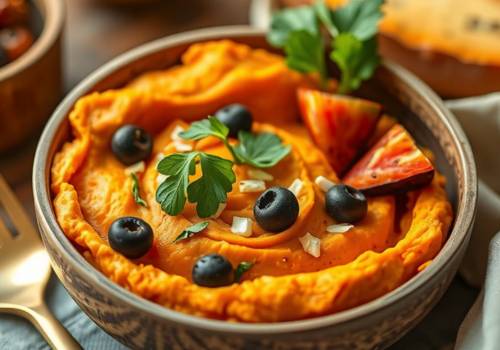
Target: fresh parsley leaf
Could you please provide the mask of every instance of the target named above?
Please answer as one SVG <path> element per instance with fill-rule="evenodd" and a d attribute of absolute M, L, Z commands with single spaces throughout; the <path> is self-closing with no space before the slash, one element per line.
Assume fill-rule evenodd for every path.
<path fill-rule="evenodd" d="M 137 175 L 134 173 L 132 173 L 131 176 L 133 182 L 132 191 L 133 196 L 136 203 L 144 207 L 147 207 L 147 203 L 142 199 L 140 195 L 139 182 Z"/>
<path fill-rule="evenodd" d="M 309 6 L 302 6 L 300 7 L 289 8 L 278 12 L 273 16 L 267 38 L 270 44 L 277 47 L 284 47 L 288 41 L 290 33 L 299 30 L 305 30 L 314 36 L 319 35 L 319 26 L 313 9 Z"/>
<path fill-rule="evenodd" d="M 232 168 L 233 164 L 231 161 L 214 155 L 203 153 L 199 153 L 202 176 L 197 180 L 190 184 L 187 189 L 188 199 L 190 203 L 197 203 L 196 209 L 199 217 L 206 218 L 215 214 L 219 208 L 219 204 L 227 202 L 227 193 L 232 190 L 232 185 L 236 179 L 234 172 Z"/>
<path fill-rule="evenodd" d="M 290 145 L 284 146 L 280 138 L 274 134 L 270 133 L 265 133 L 255 134 L 241 131 L 238 136 L 240 143 L 233 150 L 242 163 L 248 164 L 257 168 L 268 168 L 275 165 L 290 153 L 291 149 Z"/>
<path fill-rule="evenodd" d="M 332 16 L 332 11 L 326 4 L 324 0 L 318 0 L 314 5 L 314 10 L 316 15 L 328 31 L 332 37 L 336 37 L 339 33 L 339 30 L 333 21 Z"/>
<path fill-rule="evenodd" d="M 199 140 L 211 136 L 215 137 L 221 140 L 226 140 L 229 133 L 229 128 L 221 122 L 215 117 L 209 116 L 208 119 L 204 119 L 200 121 L 193 122 L 189 128 L 189 129 L 180 133 L 179 136 L 185 139 L 192 140 Z"/>
<path fill-rule="evenodd" d="M 284 49 L 286 53 L 286 63 L 290 68 L 303 73 L 318 73 L 323 85 L 325 84 L 327 77 L 323 39 L 322 39 L 321 35 L 315 35 L 306 30 L 298 30 L 290 33 Z"/>
<path fill-rule="evenodd" d="M 350 33 L 342 33 L 333 41 L 333 49 L 331 54 L 331 58 L 338 66 L 341 72 L 341 79 L 338 92 L 343 93 L 348 93 L 356 89 L 361 85 L 362 81 L 369 79 L 373 74 L 380 61 L 377 51 L 377 46 L 375 37 L 366 41 L 362 41 Z"/>
<path fill-rule="evenodd" d="M 201 232 L 207 228 L 209 223 L 207 222 L 209 221 L 203 221 L 190 226 L 183 230 L 179 236 L 174 240 L 174 243 L 190 238 L 196 234 Z"/>
<path fill-rule="evenodd" d="M 242 275 L 253 267 L 254 263 L 245 261 L 239 263 L 235 271 L 235 278 L 234 276 L 235 282 L 239 282 L 241 279 Z"/>
<path fill-rule="evenodd" d="M 372 0 L 368 1 L 362 0 L 351 0 L 347 5 L 335 10 L 331 12 L 331 20 L 337 29 L 339 33 L 350 33 L 358 39 L 362 41 L 372 38 L 376 34 L 378 29 L 377 26 L 379 21 L 382 16 L 381 7 L 383 0 Z"/>
<path fill-rule="evenodd" d="M 172 216 L 178 215 L 184 208 L 186 200 L 186 194 L 189 182 L 189 176 L 195 174 L 196 165 L 195 160 L 199 153 L 200 152 L 190 152 L 188 153 L 175 153 L 164 158 L 158 163 L 157 170 L 164 175 L 168 175 L 168 177 L 158 188 L 156 194 L 156 200 L 160 204 L 163 211 Z"/>
<path fill-rule="evenodd" d="M 284 48 L 287 57 L 286 62 L 290 68 L 303 73 L 317 72 L 320 76 L 323 87 L 327 87 L 327 70 L 324 55 L 325 46 L 323 37 L 319 28 L 319 22 L 323 25 L 334 40 L 333 51 L 330 56 L 339 67 L 342 75 L 340 93 L 347 93 L 359 87 L 361 82 L 370 78 L 379 62 L 376 44 L 374 37 L 377 32 L 378 22 L 382 16 L 381 7 L 383 0 L 351 0 L 346 6 L 333 10 L 326 5 L 324 0 L 321 0 L 310 6 L 300 7 L 300 12 L 295 9 L 290 9 L 276 12 L 273 16 L 271 30 L 268 36 L 268 41 L 273 45 Z M 288 12 L 294 10 L 298 12 Z"/>

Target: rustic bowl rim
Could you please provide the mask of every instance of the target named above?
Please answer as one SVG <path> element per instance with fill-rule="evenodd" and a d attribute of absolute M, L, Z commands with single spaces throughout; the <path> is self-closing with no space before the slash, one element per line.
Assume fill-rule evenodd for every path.
<path fill-rule="evenodd" d="M 476 208 L 477 192 L 477 181 L 475 165 L 472 152 L 464 133 L 456 120 L 435 93 L 416 77 L 399 66 L 389 62 L 383 63 L 387 68 L 426 98 L 452 136 L 459 153 L 461 166 L 464 170 L 463 179 L 466 192 L 458 207 L 452 231 L 445 245 L 439 254 L 427 268 L 399 287 L 383 296 L 354 308 L 333 314 L 304 320 L 275 323 L 235 323 L 198 317 L 169 309 L 140 297 L 114 283 L 87 262 L 64 234 L 56 221 L 50 198 L 50 190 L 48 169 L 53 159 L 48 159 L 54 138 L 60 125 L 64 122 L 75 101 L 111 73 L 140 58 L 154 53 L 159 50 L 175 47 L 183 44 L 221 38 L 234 39 L 266 35 L 264 30 L 248 26 L 223 26 L 189 31 L 162 38 L 140 46 L 117 57 L 91 74 L 73 89 L 56 109 L 45 128 L 38 145 L 35 156 L 33 172 L 33 187 L 36 215 L 44 238 L 51 241 L 60 255 L 78 272 L 94 282 L 96 287 L 145 314 L 173 322 L 179 325 L 202 330 L 241 335 L 278 335 L 298 331 L 305 331 L 343 324 L 356 320 L 390 306 L 422 288 L 436 274 L 450 265 L 453 256 L 459 252 L 462 245 L 467 244 L 468 233 L 473 223 Z"/>
<path fill-rule="evenodd" d="M 63 0 L 36 0 L 36 6 L 39 7 L 43 18 L 43 28 L 40 36 L 36 39 L 31 47 L 22 55 L 17 59 L 1 68 L 0 66 L 0 82 L 5 81 L 23 71 L 41 59 L 50 49 L 58 39 L 64 25 L 65 9 L 65 5 Z"/>

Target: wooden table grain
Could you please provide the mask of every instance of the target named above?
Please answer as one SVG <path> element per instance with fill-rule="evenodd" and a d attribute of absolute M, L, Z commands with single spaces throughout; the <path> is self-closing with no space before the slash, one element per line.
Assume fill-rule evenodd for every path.
<path fill-rule="evenodd" d="M 67 0 L 67 16 L 64 57 L 65 67 L 65 88 L 67 92 L 92 71 L 115 56 L 142 43 L 168 35 L 187 30 L 212 26 L 248 23 L 248 11 L 250 0 L 167 0 L 147 1 L 149 5 L 130 6 L 118 5 L 113 6 L 97 0 Z M 390 349 L 452 349 L 458 327 L 477 294 L 476 290 L 467 286 L 458 276 L 443 299 L 424 321 Z M 38 136 L 34 136 L 27 144 L 0 157 L 0 171 L 7 179 L 34 220 L 31 179 L 33 157 Z"/>

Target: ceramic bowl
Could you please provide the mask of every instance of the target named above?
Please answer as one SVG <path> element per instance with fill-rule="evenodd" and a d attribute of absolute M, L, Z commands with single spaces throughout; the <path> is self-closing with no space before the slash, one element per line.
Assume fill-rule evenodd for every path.
<path fill-rule="evenodd" d="M 0 141 L 0 152 L 5 151 L 19 144 L 41 130 L 43 123 L 47 120 L 62 96 L 62 88 L 61 38 L 64 22 L 64 5 L 63 0 L 35 0 L 29 1 L 31 9 L 31 26 L 35 33 L 35 41 L 28 51 L 14 61 L 0 68 L 0 122 L 2 126 Z"/>
<path fill-rule="evenodd" d="M 122 86 L 137 75 L 150 70 L 166 68 L 179 63 L 179 58 L 189 45 L 196 42 L 225 38 L 257 47 L 268 48 L 263 31 L 246 27 L 221 27 L 190 32 L 169 37 L 144 45 L 117 58 L 92 74 L 75 88 L 59 106 L 48 123 L 39 143 L 34 164 L 33 184 L 37 217 L 42 236 L 50 255 L 55 272 L 70 294 L 85 312 L 103 329 L 122 343 L 133 348 L 214 349 L 360 349 L 383 348 L 393 343 L 425 316 L 443 294 L 453 278 L 468 243 L 476 207 L 477 185 L 475 166 L 470 148 L 462 130 L 440 99 L 415 77 L 397 65 L 385 62 L 371 82 L 367 85 L 362 94 L 380 102 L 404 124 L 421 144 L 433 150 L 438 168 L 447 178 L 447 191 L 454 207 L 455 221 L 446 244 L 432 263 L 423 271 L 395 290 L 364 305 L 331 315 L 311 319 L 271 324 L 242 324 L 201 318 L 173 311 L 141 298 L 115 284 L 90 265 L 66 237 L 57 223 L 53 210 L 49 185 L 51 164 L 55 154 L 70 137 L 67 116 L 77 99 L 93 91 L 101 91 Z"/>

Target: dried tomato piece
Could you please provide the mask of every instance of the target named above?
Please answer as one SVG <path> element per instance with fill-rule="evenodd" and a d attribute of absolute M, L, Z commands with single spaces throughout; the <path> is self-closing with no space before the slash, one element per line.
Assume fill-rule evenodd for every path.
<path fill-rule="evenodd" d="M 384 195 L 411 190 L 430 183 L 434 175 L 434 168 L 431 162 L 417 146 L 414 140 L 401 124 L 396 124 L 367 152 L 365 156 L 360 159 L 346 175 L 343 180 L 343 182 L 362 191 L 367 195 Z"/>
<path fill-rule="evenodd" d="M 19 26 L 10 28 L 4 29 L 0 31 L 0 45 L 6 52 L 10 60 L 12 61 L 16 59 L 26 52 L 30 48 L 33 43 L 33 37 L 30 31 L 26 28 Z"/>
<path fill-rule="evenodd" d="M 298 93 L 299 104 L 302 116 L 316 145 L 325 153 L 335 171 L 340 174 L 352 163 L 371 135 L 379 118 L 382 108 L 380 104 L 370 101 L 358 98 L 341 95 L 336 95 L 309 89 L 300 89 Z"/>
<path fill-rule="evenodd" d="M 0 27 L 9 26 L 15 24 L 23 23 L 27 22 L 29 14 L 29 9 L 27 4 L 25 0 L 0 0 Z"/>

